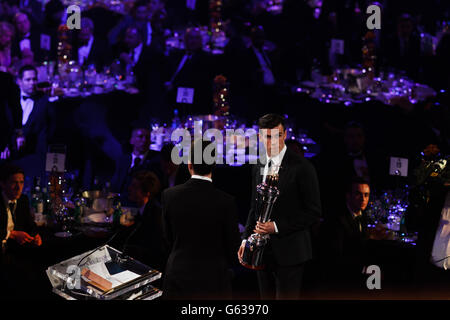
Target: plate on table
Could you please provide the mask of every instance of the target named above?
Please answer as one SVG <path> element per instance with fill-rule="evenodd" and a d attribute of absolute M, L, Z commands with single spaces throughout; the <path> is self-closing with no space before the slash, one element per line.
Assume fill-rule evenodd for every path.
<path fill-rule="evenodd" d="M 96 213 L 92 213 L 84 217 L 82 221 L 84 222 L 82 223 L 99 224 L 108 224 L 112 223 L 112 216 L 108 216 L 103 212 L 100 212 Z"/>

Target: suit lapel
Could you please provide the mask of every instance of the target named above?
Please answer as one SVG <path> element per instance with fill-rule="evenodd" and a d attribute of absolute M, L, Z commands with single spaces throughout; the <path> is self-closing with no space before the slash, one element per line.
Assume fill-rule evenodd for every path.
<path fill-rule="evenodd" d="M 278 185 L 278 189 L 280 190 L 280 194 L 284 188 L 284 187 L 289 176 L 290 167 L 289 165 L 291 158 L 290 152 L 289 149 L 287 149 L 278 172 L 279 180 Z"/>
<path fill-rule="evenodd" d="M 40 109 L 42 109 L 45 97 L 39 97 L 41 98 L 37 98 L 34 102 L 33 108 L 25 125 L 25 127 L 31 127 L 43 111 Z"/>

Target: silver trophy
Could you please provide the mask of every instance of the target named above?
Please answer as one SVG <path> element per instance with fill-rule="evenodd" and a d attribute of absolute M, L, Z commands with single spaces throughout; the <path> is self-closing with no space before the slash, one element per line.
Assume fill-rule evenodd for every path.
<path fill-rule="evenodd" d="M 271 174 L 266 177 L 265 181 L 258 185 L 257 186 L 257 196 L 256 214 L 259 215 L 258 221 L 264 223 L 269 221 L 273 207 L 273 206 L 279 195 L 278 184 L 278 174 Z M 247 239 L 244 250 L 242 260 L 242 265 L 250 269 L 259 270 L 263 269 L 264 267 L 262 260 L 264 249 L 270 238 L 268 234 L 261 235 L 263 234 L 254 233 Z"/>

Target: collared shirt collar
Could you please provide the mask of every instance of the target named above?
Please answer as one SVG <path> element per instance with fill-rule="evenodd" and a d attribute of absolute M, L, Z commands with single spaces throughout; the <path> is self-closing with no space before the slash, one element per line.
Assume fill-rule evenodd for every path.
<path fill-rule="evenodd" d="M 358 217 L 362 216 L 362 211 L 360 210 L 357 212 L 356 213 L 352 211 L 349 205 L 347 203 L 347 208 L 348 210 L 351 214 L 354 219 Z"/>
<path fill-rule="evenodd" d="M 267 163 L 269 163 L 269 161 L 272 161 L 272 165 L 274 165 L 278 167 L 281 167 L 281 164 L 285 154 L 287 150 L 287 148 L 285 144 L 284 146 L 280 152 L 280 153 L 275 156 L 271 158 L 266 154 Z"/>
<path fill-rule="evenodd" d="M 21 100 L 24 96 L 29 97 L 33 96 L 33 94 L 29 95 L 30 94 L 27 94 L 21 90 L 20 89 L 20 94 Z"/>
<path fill-rule="evenodd" d="M 140 160 L 144 160 L 146 157 L 148 153 L 148 151 L 146 152 L 145 153 L 140 155 L 135 155 L 132 151 L 132 161 L 134 161 L 134 159 L 138 157 L 142 159 Z"/>
<path fill-rule="evenodd" d="M 1 192 L 3 200 L 6 205 L 9 205 L 9 203 L 17 203 L 17 200 L 9 200 L 5 193 L 4 192 L 4 191 Z"/>
<path fill-rule="evenodd" d="M 191 176 L 192 179 L 196 179 L 203 180 L 207 181 L 212 182 L 212 179 L 208 177 L 204 176 L 196 175 L 195 174 Z"/>
<path fill-rule="evenodd" d="M 94 36 L 92 34 L 89 39 L 87 44 L 83 46 L 79 47 L 82 48 L 84 47 L 91 48 L 94 40 Z"/>

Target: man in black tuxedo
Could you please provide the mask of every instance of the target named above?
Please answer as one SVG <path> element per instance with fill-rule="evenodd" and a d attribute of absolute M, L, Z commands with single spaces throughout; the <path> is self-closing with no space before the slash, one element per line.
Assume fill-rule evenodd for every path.
<path fill-rule="evenodd" d="M 22 194 L 24 183 L 24 171 L 19 167 L 10 164 L 6 164 L 1 168 L 0 181 L 0 238 L 1 244 L 0 263 L 0 267 L 3 279 L 0 279 L 2 283 L 0 297 L 4 295 L 10 298 L 17 298 L 22 290 L 24 285 L 34 285 L 30 281 L 33 277 L 33 267 L 35 262 L 31 256 L 33 248 L 38 247 L 42 245 L 42 241 L 32 217 L 27 196 Z"/>
<path fill-rule="evenodd" d="M 80 66 L 86 67 L 92 64 L 95 65 L 97 71 L 102 72 L 103 67 L 111 64 L 110 51 L 107 41 L 94 36 L 94 24 L 92 20 L 88 18 L 81 18 L 81 28 L 78 33 L 78 36 L 74 39 L 74 43 L 72 56 L 75 61 L 77 61 Z"/>
<path fill-rule="evenodd" d="M 140 27 L 134 24 L 127 28 L 123 39 L 119 44 L 114 47 L 116 57 L 121 63 L 121 73 L 127 75 L 132 71 L 134 75 L 136 83 L 135 84 L 143 98 L 144 101 L 152 105 L 153 108 L 161 112 L 165 111 L 158 105 L 162 104 L 164 96 L 163 73 L 163 48 L 158 40 L 154 38 L 149 46 L 145 46 L 144 35 Z M 146 120 L 149 113 L 147 109 L 140 113 Z"/>
<path fill-rule="evenodd" d="M 130 222 L 125 214 L 121 218 L 121 227 L 120 234 L 115 242 L 120 250 L 135 259 L 153 268 L 163 271 L 167 257 L 166 252 L 166 246 L 164 242 L 162 224 L 162 213 L 160 204 L 155 197 L 158 193 L 160 188 L 160 183 L 156 175 L 149 171 L 139 171 L 134 173 L 131 183 L 128 188 L 128 195 L 131 201 L 135 203 L 138 207 L 138 212 Z"/>
<path fill-rule="evenodd" d="M 385 57 L 383 62 L 386 67 L 390 67 L 399 70 L 406 71 L 409 78 L 418 79 L 423 63 L 423 59 L 421 49 L 421 41 L 420 36 L 417 31 L 412 17 L 408 14 L 401 14 L 397 21 L 397 28 L 396 32 L 387 37 L 383 46 L 382 46 L 386 51 L 381 55 Z"/>
<path fill-rule="evenodd" d="M 231 299 L 231 278 L 228 269 L 235 259 L 234 255 L 239 246 L 239 234 L 236 205 L 233 197 L 214 187 L 212 180 L 213 165 L 205 158 L 204 150 L 212 142 L 198 141 L 191 145 L 190 159 L 188 165 L 191 178 L 187 182 L 164 191 L 162 197 L 164 232 L 169 245 L 170 252 L 163 282 L 163 296 L 167 299 Z M 201 150 L 203 158 L 200 163 L 194 162 L 194 150 Z"/>
<path fill-rule="evenodd" d="M 215 65 L 213 56 L 209 53 L 203 50 L 203 43 L 201 31 L 197 28 L 190 28 L 186 30 L 184 41 L 185 45 L 185 50 L 174 50 L 167 58 L 167 68 L 165 81 L 165 85 L 167 92 L 167 101 L 168 107 L 178 106 L 180 113 L 184 116 L 188 115 L 211 114 L 213 110 L 213 85 L 214 77 L 218 74 Z M 193 96 L 187 94 L 185 100 L 183 94 L 179 100 L 177 97 L 180 92 L 181 88 L 193 89 Z"/>
<path fill-rule="evenodd" d="M 262 299 L 295 299 L 300 297 L 303 270 L 306 262 L 312 258 L 312 247 L 310 233 L 311 226 L 319 221 L 321 210 L 318 180 L 313 166 L 305 159 L 285 146 L 285 141 L 287 133 L 283 117 L 275 114 L 267 114 L 259 119 L 260 136 L 266 149 L 266 161 L 253 167 L 252 202 L 244 234 L 246 240 L 252 233 L 269 234 L 270 240 L 264 251 L 263 258 L 265 269 L 257 272 L 259 286 Z M 264 223 L 259 222 L 256 210 L 256 186 L 263 182 L 269 172 L 278 173 L 279 177 L 278 187 L 280 194 L 273 207 L 271 221 Z M 238 252 L 238 256 L 242 264 L 242 256 L 245 245 L 245 239 Z"/>
<path fill-rule="evenodd" d="M 152 159 L 158 153 L 149 149 L 150 145 L 150 133 L 149 129 L 142 125 L 137 124 L 135 128 L 133 129 L 130 140 L 130 144 L 132 147 L 132 152 L 129 154 L 123 154 L 116 165 L 115 173 L 112 178 L 111 185 L 112 191 L 119 193 L 124 204 L 129 203 L 128 194 L 127 194 L 133 173 L 142 170 L 149 170 L 154 165 Z"/>
<path fill-rule="evenodd" d="M 41 174 L 44 168 L 45 162 L 45 154 L 47 151 L 47 145 L 54 133 L 55 127 L 55 117 L 53 108 L 49 101 L 49 97 L 36 91 L 37 77 L 37 71 L 34 66 L 27 65 L 20 68 L 17 80 L 20 90 L 20 94 L 15 99 L 20 103 L 10 108 L 12 124 L 16 134 L 9 138 L 10 144 L 10 153 L 11 159 L 24 169 L 27 175 L 36 176 Z"/>
<path fill-rule="evenodd" d="M 364 212 L 367 207 L 370 196 L 370 187 L 368 182 L 358 176 L 351 180 L 346 189 L 345 204 L 344 201 L 335 204 L 336 215 L 332 216 L 325 220 L 320 229 L 319 245 L 320 249 L 319 260 L 323 275 L 326 280 L 325 285 L 338 290 L 357 289 L 366 289 L 364 277 L 362 273 L 363 267 L 367 265 L 367 220 Z"/>

